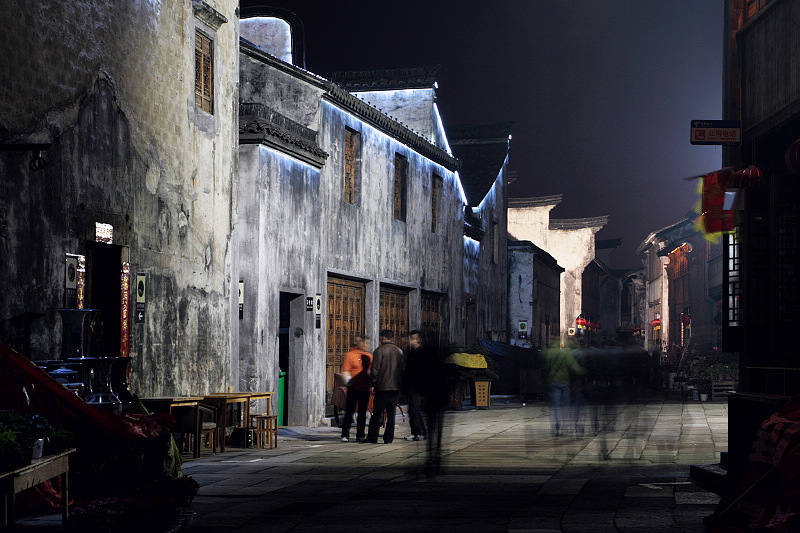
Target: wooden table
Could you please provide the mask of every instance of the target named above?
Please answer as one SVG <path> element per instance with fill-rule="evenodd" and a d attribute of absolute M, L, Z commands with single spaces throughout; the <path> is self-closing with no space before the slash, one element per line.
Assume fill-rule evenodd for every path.
<path fill-rule="evenodd" d="M 266 392 L 248 392 L 251 401 L 262 399 L 267 399 L 267 410 L 266 414 L 271 416 L 271 402 L 274 392 L 264 391 Z"/>
<path fill-rule="evenodd" d="M 220 448 L 221 453 L 225 451 L 226 430 L 227 418 L 227 406 L 237 403 L 242 403 L 244 426 L 242 447 L 246 447 L 247 441 L 247 426 L 249 418 L 249 411 L 250 393 L 244 392 L 230 392 L 228 393 L 216 393 L 204 396 L 202 401 L 209 403 L 217 407 L 217 424 L 221 431 Z"/>
<path fill-rule="evenodd" d="M 62 479 L 62 524 L 64 524 L 68 516 L 69 490 L 68 479 L 70 456 L 76 452 L 74 448 L 58 454 L 45 456 L 29 465 L 10 471 L 0 473 L 0 490 L 2 494 L 2 521 L 0 521 L 0 527 L 4 528 L 13 527 L 15 523 L 15 495 L 20 492 L 60 475 Z"/>
<path fill-rule="evenodd" d="M 194 415 L 194 437 L 193 458 L 200 458 L 200 449 L 202 422 L 200 412 L 199 403 L 205 399 L 201 396 L 160 396 L 158 397 L 147 397 L 139 398 L 143 405 L 151 412 L 167 412 L 172 414 L 173 408 L 192 407 Z"/>

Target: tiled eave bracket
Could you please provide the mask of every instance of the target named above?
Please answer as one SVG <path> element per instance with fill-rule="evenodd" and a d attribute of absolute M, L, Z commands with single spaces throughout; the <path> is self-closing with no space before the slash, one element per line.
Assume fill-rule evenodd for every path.
<path fill-rule="evenodd" d="M 601 228 L 608 223 L 608 216 L 602 216 L 598 217 L 581 218 L 571 219 L 552 219 L 549 223 L 549 229 L 554 230 L 567 230 L 593 228 Z"/>
<path fill-rule="evenodd" d="M 476 241 L 481 242 L 485 235 L 485 232 L 481 229 L 477 227 L 473 226 L 466 222 L 464 224 L 464 235 Z"/>
<path fill-rule="evenodd" d="M 222 24 L 228 22 L 228 19 L 223 15 L 217 11 L 203 0 L 192 0 L 192 5 L 194 16 L 206 24 L 216 32 Z"/>
<path fill-rule="evenodd" d="M 248 144 L 261 144 L 277 150 L 317 168 L 322 168 L 327 160 L 328 154 L 316 145 L 316 132 L 293 121 L 262 104 L 254 103 L 244 103 L 240 105 L 239 130 L 239 141 L 241 145 Z"/>
<path fill-rule="evenodd" d="M 556 206 L 562 201 L 562 197 L 561 193 L 556 195 L 524 198 L 508 198 L 508 204 L 509 208 L 530 208 L 535 207 Z"/>
<path fill-rule="evenodd" d="M 262 51 L 245 41 L 240 41 L 240 51 L 245 55 L 322 89 L 325 93 L 323 97 L 337 106 L 349 112 L 379 130 L 393 137 L 415 151 L 451 171 L 458 171 L 461 167 L 461 161 L 429 142 L 407 127 L 388 116 L 379 110 L 351 94 L 333 82 L 292 65 Z"/>

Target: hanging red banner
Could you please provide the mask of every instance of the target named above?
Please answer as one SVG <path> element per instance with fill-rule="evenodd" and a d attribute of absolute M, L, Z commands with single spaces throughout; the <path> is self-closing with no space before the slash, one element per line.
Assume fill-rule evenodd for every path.
<path fill-rule="evenodd" d="M 730 169 L 723 169 L 708 174 L 703 177 L 702 210 L 702 215 L 705 231 L 711 233 L 729 232 L 734 230 L 736 225 L 735 216 L 735 211 L 723 209 L 725 198 L 725 191 L 726 185 L 731 175 Z"/>

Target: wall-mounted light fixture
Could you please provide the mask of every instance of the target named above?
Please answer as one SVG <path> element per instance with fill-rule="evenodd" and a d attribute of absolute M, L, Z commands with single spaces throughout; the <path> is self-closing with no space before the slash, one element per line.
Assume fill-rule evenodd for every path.
<path fill-rule="evenodd" d="M 35 153 L 29 164 L 29 169 L 33 172 L 43 169 L 48 162 L 42 157 L 41 152 L 50 148 L 53 144 L 49 143 L 0 143 L 0 151 L 12 151 L 24 153 L 29 151 Z"/>

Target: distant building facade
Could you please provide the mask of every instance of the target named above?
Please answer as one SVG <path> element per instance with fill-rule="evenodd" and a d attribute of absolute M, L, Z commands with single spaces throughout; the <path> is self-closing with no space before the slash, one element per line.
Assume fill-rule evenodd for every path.
<path fill-rule="evenodd" d="M 712 354 L 720 349 L 721 336 L 720 317 L 722 284 L 721 269 L 722 246 L 720 242 L 708 241 L 698 227 L 699 219 L 688 218 L 673 225 L 651 233 L 636 250 L 645 256 L 648 310 L 645 329 L 645 339 L 648 349 L 662 351 L 674 365 L 689 357 Z"/>
<path fill-rule="evenodd" d="M 559 330 L 562 336 L 568 334 L 568 329 L 576 327 L 576 321 L 584 312 L 583 290 L 584 271 L 595 259 L 595 234 L 604 227 L 608 220 L 606 216 L 577 219 L 550 219 L 550 212 L 561 200 L 561 194 L 547 197 L 509 199 L 508 220 L 509 232 L 514 239 L 531 241 L 552 255 L 565 270 L 561 277 L 561 302 Z M 599 320 L 597 316 L 585 318 L 599 324 Z M 599 291 L 594 297 L 599 300 Z M 588 296 L 587 305 L 593 296 Z"/>
<path fill-rule="evenodd" d="M 509 324 L 508 329 L 512 337 L 509 342 L 517 345 L 541 348 L 549 346 L 551 337 L 560 337 L 560 289 L 560 278 L 564 270 L 549 253 L 529 241 L 508 241 L 508 286 Z"/>

